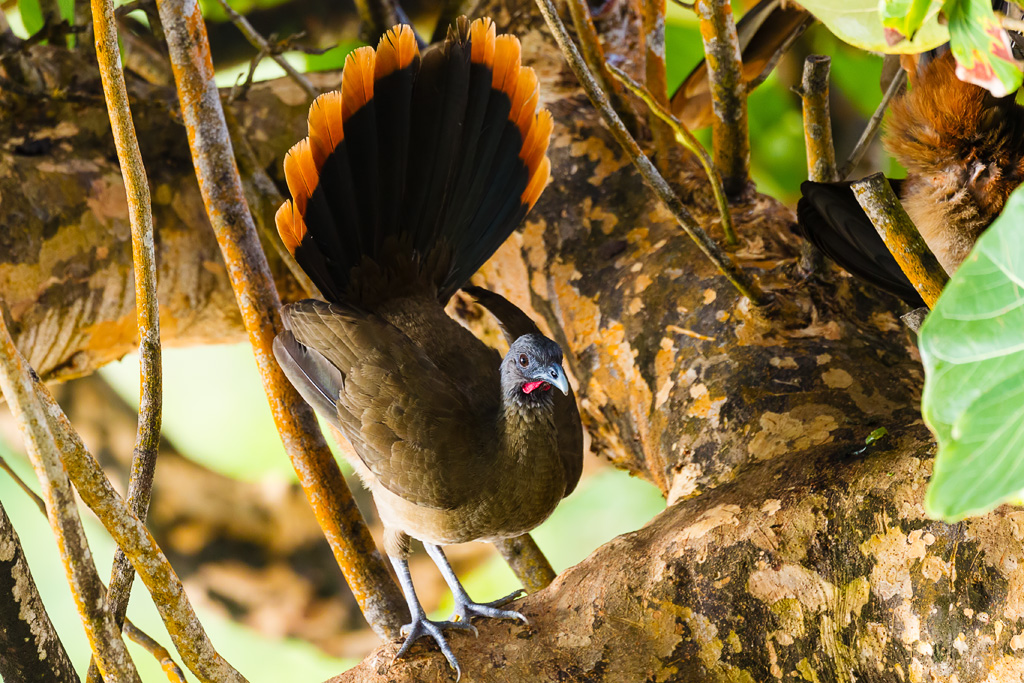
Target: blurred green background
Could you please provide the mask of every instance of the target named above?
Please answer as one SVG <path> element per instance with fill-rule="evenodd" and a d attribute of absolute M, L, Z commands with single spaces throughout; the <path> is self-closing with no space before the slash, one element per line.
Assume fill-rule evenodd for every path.
<path fill-rule="evenodd" d="M 240 479 L 295 479 L 274 429 L 249 348 L 245 345 L 164 350 L 164 434 L 180 452 L 211 468 Z M 784 60 L 778 69 L 749 99 L 752 174 L 759 190 L 792 204 L 806 175 L 799 100 L 789 88 L 798 81 L 802 55 L 815 51 L 833 56 L 833 112 L 838 160 L 843 160 L 882 96 L 878 85 L 882 59 L 844 46 L 819 26 L 814 28 L 797 44 L 795 57 Z M 534 535 L 558 571 L 578 562 L 614 536 L 639 528 L 664 507 L 664 500 L 653 486 L 606 467 L 587 480 Z M 227 621 L 198 604 L 199 613 L 219 651 L 255 683 L 286 681 L 320 681 L 355 663 L 329 658 L 303 642 L 271 640 Z M 7 476 L 0 475 L 0 496 L 22 540 L 47 607 L 73 659 L 84 673 L 89 651 L 45 520 Z M 701 58 L 703 48 L 693 13 L 670 3 L 666 34 L 669 84 L 672 91 Z M 490 600 L 519 586 L 497 554 L 465 580 L 471 595 Z M 339 69 L 346 54 L 359 43 L 346 39 L 319 56 L 292 52 L 285 57 L 301 70 Z M 137 404 L 138 360 L 133 356 L 102 370 L 104 376 L 131 404 Z M 138 583 L 128 615 L 136 624 L 166 645 L 170 643 L 154 609 Z M 38 0 L 21 0 L 6 13 L 13 29 L 22 37 L 42 26 Z M 102 577 L 108 575 L 113 549 L 111 540 L 91 516 L 86 515 L 87 529 Z M 226 87 L 238 82 L 248 70 L 247 54 L 218 61 L 217 81 Z M 21 444 L 0 443 L 0 453 L 31 483 L 35 478 L 21 454 Z M 166 680 L 151 657 L 129 644 L 145 681 Z M 895 171 L 877 143 L 864 162 L 871 170 Z M 233 0 L 233 7 L 244 13 L 263 10 L 281 3 L 277 0 Z M 226 15 L 215 0 L 202 0 L 212 33 Z M 283 73 L 269 58 L 254 72 L 257 80 L 277 78 Z M 711 144 L 708 130 L 698 132 L 705 145 Z M 71 0 L 61 0 L 62 9 L 69 13 Z M 281 26 L 282 35 L 302 27 Z M 439 607 L 438 616 L 445 615 L 451 604 Z"/>

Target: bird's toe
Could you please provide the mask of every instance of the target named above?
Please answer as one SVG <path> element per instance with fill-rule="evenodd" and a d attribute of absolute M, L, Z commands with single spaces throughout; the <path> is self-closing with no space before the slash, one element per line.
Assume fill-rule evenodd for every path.
<path fill-rule="evenodd" d="M 502 619 L 513 619 L 528 623 L 526 617 L 517 611 L 501 609 L 496 605 L 505 605 L 517 595 L 513 594 L 502 599 L 488 603 L 465 602 L 456 605 L 456 610 L 452 620 L 468 622 L 474 616 Z"/>
<path fill-rule="evenodd" d="M 433 622 L 426 619 L 419 619 L 403 626 L 400 631 L 405 640 L 393 659 L 398 659 L 404 656 L 415 642 L 424 636 L 428 636 L 434 640 L 449 664 L 455 671 L 457 675 L 456 680 L 461 679 L 461 669 L 456 658 L 443 633 L 445 629 L 468 630 L 478 635 L 477 628 L 467 621 L 461 623 L 453 621 L 439 622 Z"/>

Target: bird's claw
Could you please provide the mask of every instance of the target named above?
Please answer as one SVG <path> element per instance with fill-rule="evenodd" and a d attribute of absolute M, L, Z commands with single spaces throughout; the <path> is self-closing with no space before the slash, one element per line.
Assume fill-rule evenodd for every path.
<path fill-rule="evenodd" d="M 414 643 L 421 637 L 428 636 L 434 640 L 449 664 L 456 671 L 456 682 L 461 678 L 461 668 L 443 633 L 444 629 L 452 629 L 470 631 L 478 636 L 478 630 L 467 620 L 462 622 L 450 621 L 433 622 L 423 617 L 401 627 L 400 634 L 406 639 L 393 659 L 398 659 L 405 655 Z"/>
<path fill-rule="evenodd" d="M 529 623 L 525 616 L 516 611 L 499 609 L 499 607 L 508 603 L 520 596 L 524 591 L 518 590 L 500 599 L 486 603 L 477 603 L 469 601 L 456 601 L 455 610 L 451 622 L 469 622 L 472 616 L 477 616 L 504 619 L 515 619 L 527 624 Z"/>

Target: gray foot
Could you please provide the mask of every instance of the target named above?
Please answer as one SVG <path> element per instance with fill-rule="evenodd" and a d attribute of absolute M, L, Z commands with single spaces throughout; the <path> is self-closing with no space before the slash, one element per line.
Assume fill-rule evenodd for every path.
<path fill-rule="evenodd" d="M 516 619 L 528 624 L 526 617 L 517 611 L 499 609 L 519 596 L 525 591 L 518 590 L 501 599 L 486 603 L 475 603 L 468 599 L 461 599 L 455 595 L 455 607 L 451 622 L 468 624 L 472 632 L 478 632 L 476 628 L 470 624 L 470 619 L 475 616 L 503 619 Z"/>
<path fill-rule="evenodd" d="M 455 671 L 457 675 L 457 682 L 461 677 L 461 668 L 444 635 L 444 629 L 451 629 L 471 631 L 475 634 L 477 630 L 467 621 L 461 623 L 453 621 L 434 622 L 429 620 L 424 615 L 414 616 L 412 622 L 403 626 L 400 632 L 406 639 L 394 659 L 400 658 L 407 653 L 413 643 L 424 636 L 428 636 L 434 640 L 450 665 Z"/>

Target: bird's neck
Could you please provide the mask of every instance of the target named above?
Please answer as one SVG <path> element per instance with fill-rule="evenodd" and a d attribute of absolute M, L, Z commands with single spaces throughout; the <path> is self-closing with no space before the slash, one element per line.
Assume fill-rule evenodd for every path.
<path fill-rule="evenodd" d="M 564 495 L 566 484 L 566 474 L 559 455 L 553 405 L 551 399 L 530 403 L 505 398 L 499 422 L 498 430 L 500 442 L 495 462 L 489 467 L 503 471 L 501 488 L 493 494 L 502 499 L 504 505 L 514 508 L 518 511 L 517 527 L 514 535 L 527 532 L 547 518 Z"/>
<path fill-rule="evenodd" d="M 525 460 L 532 463 L 539 458 L 546 458 L 550 452 L 551 457 L 557 458 L 557 434 L 554 422 L 554 410 L 552 398 L 548 392 L 538 396 L 528 395 L 518 396 L 507 391 L 503 397 L 499 428 L 502 455 L 510 464 Z"/>

